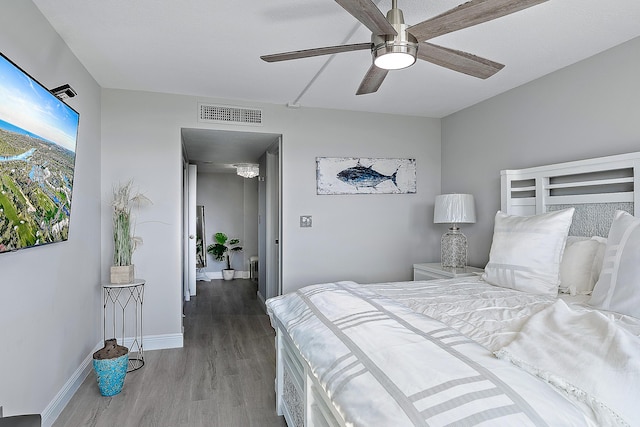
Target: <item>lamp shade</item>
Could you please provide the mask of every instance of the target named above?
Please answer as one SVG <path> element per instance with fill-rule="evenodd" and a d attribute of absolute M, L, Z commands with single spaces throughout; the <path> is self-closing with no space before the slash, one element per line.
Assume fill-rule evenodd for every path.
<path fill-rule="evenodd" d="M 476 219 L 474 199 L 473 195 L 469 194 L 445 194 L 436 196 L 434 211 L 434 223 L 449 223 L 453 224 L 464 223 L 475 223 Z"/>

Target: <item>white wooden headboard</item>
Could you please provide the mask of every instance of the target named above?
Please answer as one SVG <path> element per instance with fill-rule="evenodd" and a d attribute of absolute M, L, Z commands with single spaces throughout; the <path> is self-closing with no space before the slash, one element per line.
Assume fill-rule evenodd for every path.
<path fill-rule="evenodd" d="M 639 217 L 634 211 L 634 206 L 640 206 L 640 152 L 589 159 L 516 170 L 501 170 L 501 209 L 504 213 L 526 216 L 572 207 L 576 208 L 573 223 L 569 234 L 579 236 L 607 236 L 615 210 L 624 210 Z M 638 192 L 633 191 L 638 188 Z"/>

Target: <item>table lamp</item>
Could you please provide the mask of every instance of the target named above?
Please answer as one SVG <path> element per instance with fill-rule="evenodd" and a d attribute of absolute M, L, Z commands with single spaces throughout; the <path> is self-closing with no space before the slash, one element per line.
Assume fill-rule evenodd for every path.
<path fill-rule="evenodd" d="M 462 268 L 466 267 L 467 257 L 467 238 L 460 230 L 457 224 L 466 223 L 476 223 L 476 218 L 473 194 L 445 194 L 436 196 L 434 211 L 434 223 L 448 223 L 452 225 L 447 232 L 443 234 L 441 241 L 441 261 L 442 267 L 458 268 Z"/>

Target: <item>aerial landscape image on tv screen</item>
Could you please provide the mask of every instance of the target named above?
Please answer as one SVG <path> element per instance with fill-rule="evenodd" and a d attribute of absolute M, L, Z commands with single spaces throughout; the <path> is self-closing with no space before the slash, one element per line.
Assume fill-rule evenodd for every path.
<path fill-rule="evenodd" d="M 68 236 L 75 161 L 75 154 L 79 116 L 77 112 L 60 100 L 4 56 L 0 54 L 0 252 L 4 252 L 67 240 Z"/>

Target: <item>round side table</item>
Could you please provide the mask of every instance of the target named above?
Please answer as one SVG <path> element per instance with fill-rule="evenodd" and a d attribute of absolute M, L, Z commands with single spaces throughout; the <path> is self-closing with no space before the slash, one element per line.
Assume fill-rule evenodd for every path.
<path fill-rule="evenodd" d="M 127 372 L 135 371 L 144 365 L 142 324 L 143 302 L 145 279 L 134 279 L 132 283 L 122 284 L 115 284 L 109 283 L 103 284 L 104 304 L 103 339 L 116 338 L 119 344 L 129 348 L 129 364 Z M 130 316 L 127 320 L 127 314 L 133 315 L 133 324 L 127 328 L 127 321 L 131 322 Z M 109 332 L 114 333 L 107 338 L 107 326 L 110 322 Z M 131 307 L 127 311 L 127 306 Z"/>

